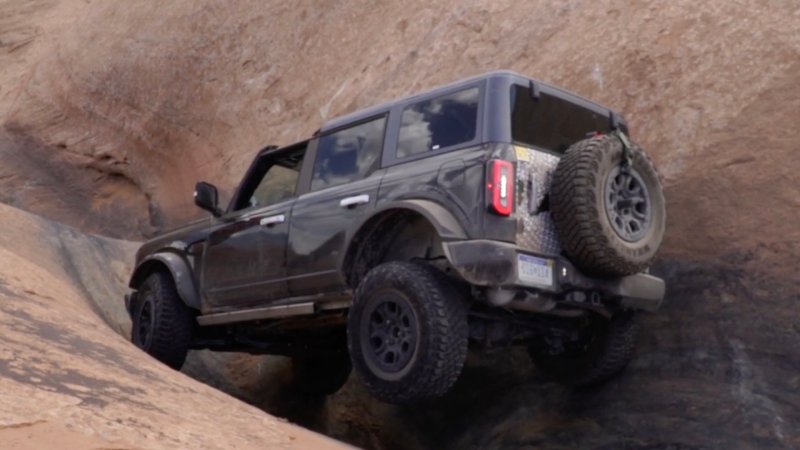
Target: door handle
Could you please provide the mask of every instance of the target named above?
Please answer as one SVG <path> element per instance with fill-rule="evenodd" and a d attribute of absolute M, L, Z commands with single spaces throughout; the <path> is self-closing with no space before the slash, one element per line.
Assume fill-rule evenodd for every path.
<path fill-rule="evenodd" d="M 272 216 L 269 217 L 263 218 L 259 222 L 261 226 L 269 227 L 274 225 L 277 224 L 285 222 L 285 216 L 282 214 L 278 215 Z"/>
<path fill-rule="evenodd" d="M 346 208 L 352 208 L 364 204 L 368 203 L 370 198 L 368 194 L 363 194 L 361 195 L 353 196 L 342 199 L 339 203 L 341 207 Z"/>

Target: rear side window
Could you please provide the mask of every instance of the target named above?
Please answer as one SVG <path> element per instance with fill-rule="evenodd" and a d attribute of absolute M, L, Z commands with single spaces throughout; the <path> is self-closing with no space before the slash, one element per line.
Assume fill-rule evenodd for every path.
<path fill-rule="evenodd" d="M 597 131 L 602 132 L 610 132 L 610 121 L 608 115 L 600 114 L 568 101 L 542 92 L 538 100 L 531 97 L 530 88 L 514 84 L 511 88 L 511 116 L 512 138 L 514 142 L 542 148 L 560 154 L 574 143 L 586 138 L 588 133 Z"/>
<path fill-rule="evenodd" d="M 386 116 L 323 136 L 319 140 L 317 154 L 312 177 L 311 190 L 316 190 L 362 179 L 367 177 L 379 167 L 382 150 L 386 120 Z"/>
<path fill-rule="evenodd" d="M 402 111 L 396 157 L 402 158 L 421 153 L 437 150 L 475 140 L 478 114 L 479 88 L 475 87 L 456 92 L 408 106 Z"/>

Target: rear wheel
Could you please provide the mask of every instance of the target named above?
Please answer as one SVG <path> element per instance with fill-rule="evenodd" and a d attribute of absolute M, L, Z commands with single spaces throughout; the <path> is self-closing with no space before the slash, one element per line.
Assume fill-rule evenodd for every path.
<path fill-rule="evenodd" d="M 442 395 L 449 390 L 460 374 L 466 357 L 468 338 L 467 313 L 465 302 L 459 289 L 455 288 L 445 275 L 433 267 L 407 262 L 389 262 L 372 269 L 360 283 L 348 319 L 348 346 L 355 370 L 372 395 L 388 403 L 407 403 Z"/>
<path fill-rule="evenodd" d="M 184 304 L 178 294 L 171 276 L 163 272 L 154 272 L 147 277 L 143 283 L 139 286 L 138 299 L 132 310 L 133 325 L 131 339 L 134 344 L 158 360 L 174 369 L 179 370 L 185 361 L 191 342 L 195 319 L 193 311 Z"/>
<path fill-rule="evenodd" d="M 638 327 L 633 313 L 623 313 L 608 319 L 594 314 L 579 329 L 575 339 L 548 337 L 542 338 L 527 348 L 532 360 L 539 370 L 549 378 L 564 384 L 576 386 L 586 386 L 604 382 L 624 369 L 633 357 L 635 350 L 635 343 L 638 332 Z"/>

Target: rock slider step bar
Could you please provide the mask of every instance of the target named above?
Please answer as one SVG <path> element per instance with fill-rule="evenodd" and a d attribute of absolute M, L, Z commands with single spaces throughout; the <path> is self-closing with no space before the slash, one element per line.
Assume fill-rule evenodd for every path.
<path fill-rule="evenodd" d="M 256 308 L 238 311 L 202 315 L 197 318 L 198 323 L 204 326 L 258 320 L 272 318 L 277 318 L 293 316 L 314 314 L 315 307 L 313 302 L 306 302 L 297 304 L 272 306 Z"/>

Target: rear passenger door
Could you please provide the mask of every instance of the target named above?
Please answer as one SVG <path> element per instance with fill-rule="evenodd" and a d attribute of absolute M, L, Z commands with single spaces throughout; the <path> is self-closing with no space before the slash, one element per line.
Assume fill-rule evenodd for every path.
<path fill-rule="evenodd" d="M 324 133 L 318 138 L 311 176 L 309 191 L 298 198 L 293 210 L 289 233 L 288 266 L 288 283 L 291 296 L 298 296 L 340 291 L 346 288 L 346 281 L 338 271 L 339 262 L 344 256 L 349 238 L 347 232 L 367 217 L 375 208 L 378 190 L 383 172 L 380 168 L 387 119 L 387 115 L 381 115 L 339 129 Z"/>

